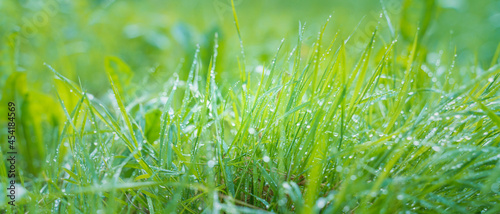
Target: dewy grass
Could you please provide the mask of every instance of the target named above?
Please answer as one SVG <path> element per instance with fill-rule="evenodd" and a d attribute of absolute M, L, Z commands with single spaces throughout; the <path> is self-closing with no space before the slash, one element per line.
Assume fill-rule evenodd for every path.
<path fill-rule="evenodd" d="M 2 211 L 23 213 L 246 213 L 405 213 L 500 213 L 500 115 L 498 50 L 491 66 L 483 71 L 473 66 L 465 68 L 467 75 L 454 66 L 455 54 L 441 56 L 452 61 L 445 71 L 435 72 L 438 66 L 427 63 L 424 45 L 420 44 L 421 32 L 417 31 L 412 42 L 386 41 L 375 31 L 360 52 L 353 48 L 349 38 L 325 34 L 326 23 L 314 41 L 304 40 L 304 25 L 299 26 L 298 38 L 286 38 L 280 45 L 274 58 L 258 73 L 250 72 L 243 48 L 243 36 L 233 3 L 234 18 L 241 47 L 241 55 L 233 58 L 239 65 L 240 80 L 234 84 L 215 80 L 218 55 L 218 35 L 214 36 L 212 55 L 208 65 L 202 65 L 198 47 L 186 80 L 180 80 L 177 74 L 164 81 L 163 87 L 143 94 L 140 89 L 129 90 L 130 67 L 117 57 L 106 57 L 105 67 L 109 81 L 110 96 L 96 97 L 86 92 L 85 84 L 70 80 L 47 64 L 54 75 L 54 94 L 51 100 L 59 104 L 60 110 L 46 115 L 64 115 L 50 124 L 37 120 L 19 119 L 19 139 L 32 148 L 24 148 L 22 161 L 29 162 L 29 155 L 45 158 L 46 162 L 38 163 L 38 173 L 31 174 L 20 168 L 19 179 L 24 192 L 14 207 L 6 206 L 8 198 L 0 197 Z M 34 107 L 33 98 L 18 95 L 26 92 L 22 73 L 13 72 L 6 81 L 3 98 L 15 100 L 22 114 L 28 115 Z M 2 166 L 0 172 L 3 188 L 7 183 L 7 169 Z M 43 139 L 42 128 L 52 131 L 52 137 Z M 310 50 L 301 49 L 309 41 Z"/>

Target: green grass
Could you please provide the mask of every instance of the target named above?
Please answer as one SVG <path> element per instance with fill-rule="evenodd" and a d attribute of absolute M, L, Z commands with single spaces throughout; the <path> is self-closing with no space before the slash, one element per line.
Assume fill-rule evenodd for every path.
<path fill-rule="evenodd" d="M 349 28 L 330 33 L 336 16 L 312 29 L 303 23 L 296 25 L 296 32 L 272 47 L 275 53 L 259 64 L 253 58 L 257 49 L 247 47 L 242 17 L 233 3 L 232 8 L 232 31 L 236 32 L 231 44 L 214 32 L 209 46 L 193 46 L 191 61 L 179 62 L 168 71 L 160 66 L 145 74 L 137 74 L 125 59 L 107 55 L 97 67 L 103 68 L 109 84 L 97 87 L 74 76 L 68 76 L 64 69 L 75 65 L 44 63 L 43 74 L 50 76 L 48 93 L 40 92 L 27 81 L 30 73 L 20 71 L 17 64 L 16 33 L 7 38 L 2 53 L 2 105 L 13 100 L 17 106 L 18 182 L 26 193 L 17 201 L 15 209 L 6 205 L 8 198 L 0 195 L 1 209 L 11 213 L 269 213 L 500 213 L 500 110 L 498 48 L 488 62 L 463 63 L 456 60 L 460 55 L 455 46 L 442 51 L 437 62 L 431 62 L 430 34 L 423 25 L 398 29 L 390 18 L 381 19 L 389 26 L 370 31 L 366 39 L 358 41 L 352 39 L 367 28 Z M 1 164 L 0 172 L 2 192 L 7 185 L 6 168 Z M 6 159 L 6 146 L 2 140 L 0 159 Z M 430 19 L 431 14 L 424 14 L 423 20 Z M 88 92 L 97 88 L 99 95 Z M 408 16 L 403 16 L 401 23 L 407 22 Z M 6 121 L 2 116 L 2 131 Z"/>

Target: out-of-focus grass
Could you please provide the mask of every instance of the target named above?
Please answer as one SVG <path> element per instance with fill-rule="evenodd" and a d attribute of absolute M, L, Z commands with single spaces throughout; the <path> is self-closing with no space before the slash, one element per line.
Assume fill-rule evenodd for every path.
<path fill-rule="evenodd" d="M 231 8 L 231 1 L 147 2 L 121 1 L 8 1 L 0 2 L 1 22 L 0 86 L 2 106 L 12 100 L 17 104 L 18 191 L 25 192 L 18 197 L 15 208 L 7 207 L 5 194 L 0 194 L 1 209 L 8 212 L 119 213 L 277 212 L 328 213 L 350 212 L 365 213 L 425 212 L 436 213 L 500 212 L 500 156 L 499 73 L 500 3 L 496 1 L 327 1 L 235 1 Z M 6 117 L 2 117 L 0 137 L 6 139 Z M 1 188 L 6 189 L 6 172 L 0 167 Z M 0 159 L 5 160 L 6 143 L 2 139 Z M 6 115 L 6 108 L 0 108 L 0 115 Z"/>

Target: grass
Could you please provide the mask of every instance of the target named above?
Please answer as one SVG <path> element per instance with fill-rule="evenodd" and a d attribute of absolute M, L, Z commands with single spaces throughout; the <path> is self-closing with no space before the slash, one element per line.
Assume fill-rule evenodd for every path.
<path fill-rule="evenodd" d="M 134 72 L 127 62 L 115 56 L 106 57 L 103 64 L 109 84 L 104 86 L 106 93 L 96 96 L 88 92 L 87 84 L 76 78 L 67 77 L 46 62 L 44 71 L 52 77 L 50 94 L 39 93 L 28 86 L 26 72 L 15 71 L 17 66 L 11 61 L 11 71 L 3 73 L 2 101 L 14 101 L 18 107 L 17 130 L 19 158 L 19 189 L 26 191 L 13 208 L 6 205 L 7 198 L 0 196 L 1 208 L 8 213 L 266 213 L 496 213 L 500 212 L 500 117 L 498 48 L 488 67 L 477 64 L 458 66 L 456 49 L 442 53 L 436 63 L 430 63 L 425 29 L 400 30 L 413 35 L 407 40 L 394 29 L 388 17 L 390 29 L 372 30 L 362 49 L 355 48 L 351 35 L 325 33 L 331 24 L 328 20 L 311 39 L 303 35 L 310 30 L 301 23 L 296 36 L 284 37 L 273 57 L 262 65 L 253 64 L 245 44 L 244 26 L 238 21 L 237 8 L 232 4 L 234 26 L 241 45 L 230 47 L 240 53 L 228 57 L 237 66 L 230 71 L 237 81 L 224 81 L 220 75 L 219 43 L 224 41 L 215 33 L 209 51 L 198 47 L 189 63 L 183 63 L 171 74 L 158 77 L 156 72 L 145 74 L 143 79 L 133 78 Z M 15 59 L 16 45 L 12 43 L 3 54 Z M 0 168 L 3 190 L 7 181 L 7 168 Z M 200 52 L 210 52 L 209 60 L 203 60 Z M 0 159 L 5 159 L 6 148 L 2 145 Z M 397 32 L 388 38 L 386 32 Z"/>

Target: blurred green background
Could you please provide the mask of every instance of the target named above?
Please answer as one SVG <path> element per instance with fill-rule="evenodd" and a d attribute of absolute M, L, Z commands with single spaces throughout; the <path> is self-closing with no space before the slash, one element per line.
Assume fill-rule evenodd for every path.
<path fill-rule="evenodd" d="M 6 82 L 7 74 L 16 71 L 26 71 L 30 87 L 47 92 L 51 90 L 52 76 L 43 63 L 51 65 L 58 71 L 74 80 L 80 78 L 82 84 L 94 94 L 100 96 L 109 89 L 104 73 L 103 61 L 105 56 L 113 55 L 119 57 L 129 64 L 138 79 L 144 73 L 156 71 L 168 75 L 181 66 L 180 75 L 182 79 L 190 65 L 198 43 L 201 48 L 201 56 L 205 67 L 211 54 L 214 32 L 218 33 L 221 44 L 218 75 L 234 80 L 237 76 L 235 71 L 238 41 L 229 0 L 187 1 L 87 1 L 51 0 L 47 1 L 25 0 L 21 1 L 1 0 L 0 5 L 0 16 L 1 56 L 2 85 Z M 330 38 L 336 31 L 344 38 L 351 34 L 359 23 L 359 27 L 352 38 L 363 45 L 373 29 L 377 25 L 387 41 L 391 40 L 385 17 L 380 18 L 383 3 L 395 31 L 407 28 L 413 30 L 425 20 L 425 16 L 432 16 L 425 31 L 424 44 L 428 44 L 429 52 L 449 51 L 455 48 L 460 53 L 458 63 L 463 64 L 478 62 L 485 67 L 489 65 L 500 39 L 500 1 L 490 0 L 475 1 L 469 0 L 436 0 L 431 13 L 424 8 L 423 3 L 432 1 L 366 0 L 348 1 L 321 1 L 236 0 L 235 4 L 239 15 L 242 37 L 246 51 L 248 64 L 255 65 L 270 61 L 282 37 L 292 40 L 298 31 L 299 21 L 306 24 L 306 34 L 311 41 L 316 38 L 315 33 L 331 14 L 332 19 L 327 30 Z M 408 12 L 402 9 L 404 4 L 414 4 Z"/>
<path fill-rule="evenodd" d="M 184 1 L 152 1 L 110 0 L 106 1 L 58 0 L 39 1 L 33 0 L 0 0 L 0 73 L 1 103 L 24 95 L 26 109 L 22 110 L 24 119 L 38 114 L 23 125 L 26 139 L 20 139 L 22 152 L 33 160 L 44 160 L 44 151 L 54 149 L 54 145 L 34 142 L 55 142 L 63 115 L 54 94 L 54 76 L 44 63 L 81 85 L 96 97 L 110 96 L 110 87 L 104 71 L 104 60 L 106 56 L 117 56 L 129 65 L 132 72 L 121 76 L 128 79 L 129 86 L 138 95 L 161 91 L 164 84 L 174 73 L 178 73 L 181 80 L 186 78 L 199 43 L 201 63 L 205 71 L 212 54 L 214 35 L 218 35 L 220 44 L 216 81 L 225 87 L 239 80 L 237 57 L 240 53 L 238 37 L 229 0 Z M 320 29 L 331 14 L 331 19 L 325 34 L 330 40 L 339 32 L 339 38 L 346 39 L 351 35 L 352 48 L 348 51 L 355 52 L 361 50 L 377 25 L 380 33 L 378 39 L 388 42 L 394 39 L 392 32 L 404 43 L 410 43 L 419 27 L 421 43 L 428 53 L 427 59 L 434 64 L 441 54 L 452 55 L 456 49 L 458 54 L 457 63 L 463 69 L 476 64 L 481 68 L 488 69 L 500 41 L 500 1 L 494 0 L 473 1 L 469 0 L 410 1 L 390 0 L 377 1 L 369 0 L 345 1 L 251 0 L 235 0 L 246 57 L 247 69 L 254 70 L 262 64 L 269 64 L 282 38 L 286 38 L 285 46 L 295 42 L 300 23 L 306 23 L 305 44 L 312 45 Z M 33 162 L 28 165 L 28 171 L 36 174 L 40 165 Z M 40 148 L 29 147 L 33 143 Z"/>

